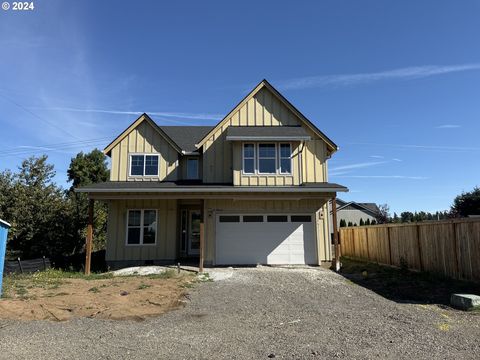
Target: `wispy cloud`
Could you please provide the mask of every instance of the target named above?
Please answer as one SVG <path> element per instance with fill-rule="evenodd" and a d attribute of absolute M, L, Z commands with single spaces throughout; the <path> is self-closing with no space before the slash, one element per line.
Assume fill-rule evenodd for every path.
<path fill-rule="evenodd" d="M 462 127 L 460 125 L 452 124 L 445 124 L 443 125 L 437 126 L 434 128 L 439 129 L 451 129 L 458 128 Z"/>
<path fill-rule="evenodd" d="M 377 161 L 375 162 L 366 162 L 353 164 L 334 167 L 330 169 L 332 172 L 336 172 L 344 170 L 350 170 L 374 166 L 382 164 L 387 163 L 387 161 Z"/>
<path fill-rule="evenodd" d="M 36 107 L 32 109 L 35 109 L 52 111 L 73 112 L 98 113 L 106 114 L 129 115 L 140 115 L 145 112 L 150 115 L 155 116 L 160 116 L 168 118 L 180 118 L 186 120 L 218 120 L 224 117 L 220 114 L 190 113 L 178 112 L 137 111 L 128 111 L 109 109 L 92 109 L 88 108 L 86 109 L 66 107 L 58 107 L 40 108 Z"/>
<path fill-rule="evenodd" d="M 351 142 L 350 145 L 374 146 L 387 147 L 391 147 L 408 149 L 427 150 L 433 151 L 456 152 L 480 151 L 480 147 L 472 147 L 468 146 L 464 147 L 460 146 L 447 146 L 427 145 L 405 144 L 398 144 L 380 143 L 358 142 Z"/>
<path fill-rule="evenodd" d="M 384 156 L 376 155 L 371 155 L 368 157 L 372 158 L 379 159 L 384 159 Z"/>
<path fill-rule="evenodd" d="M 370 179 L 400 179 L 419 180 L 424 180 L 428 179 L 428 177 L 420 176 L 415 176 L 395 175 L 336 175 L 334 174 L 332 175 L 337 177 L 344 178 L 349 178 Z"/>
<path fill-rule="evenodd" d="M 409 80 L 423 78 L 440 75 L 457 72 L 480 70 L 480 63 L 473 63 L 471 64 L 449 65 L 434 65 L 416 66 L 396 69 L 378 72 L 350 74 L 322 75 L 296 78 L 278 82 L 278 87 L 284 90 L 289 89 L 301 89 L 321 87 L 332 86 L 352 86 L 381 81 L 394 80 Z"/>
<path fill-rule="evenodd" d="M 402 160 L 397 158 L 393 158 L 392 161 L 400 162 L 404 161 Z"/>

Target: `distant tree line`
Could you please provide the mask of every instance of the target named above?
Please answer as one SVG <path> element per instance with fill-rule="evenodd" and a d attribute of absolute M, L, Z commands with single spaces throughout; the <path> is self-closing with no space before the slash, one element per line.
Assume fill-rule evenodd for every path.
<path fill-rule="evenodd" d="M 7 256 L 12 257 L 33 258 L 42 256 L 51 257 L 76 254 L 84 251 L 85 238 L 88 214 L 88 200 L 86 194 L 73 192 L 75 188 L 93 183 L 105 181 L 110 177 L 105 156 L 100 150 L 96 149 L 86 154 L 80 152 L 76 157 L 72 158 L 68 171 L 68 181 L 72 183 L 71 187 L 67 190 L 63 189 L 54 182 L 55 172 L 53 165 L 48 163 L 47 155 L 37 157 L 33 156 L 23 161 L 16 172 L 6 170 L 0 173 L 0 217 L 11 224 L 7 246 Z M 107 210 L 104 204 L 96 203 L 94 217 L 94 250 L 105 248 L 106 230 Z"/>
<path fill-rule="evenodd" d="M 350 222 L 347 223 L 344 219 L 340 219 L 340 227 L 353 226 L 361 226 L 388 223 L 403 223 L 442 220 L 453 218 L 457 218 L 475 216 L 480 216 L 480 187 L 475 187 L 471 192 L 464 192 L 455 198 L 451 207 L 449 210 L 441 211 L 437 211 L 434 213 L 422 211 L 416 212 L 405 211 L 398 215 L 395 211 L 392 217 L 390 213 L 388 204 L 379 205 L 379 212 L 375 220 L 372 221 L 360 219 L 359 224 Z"/>

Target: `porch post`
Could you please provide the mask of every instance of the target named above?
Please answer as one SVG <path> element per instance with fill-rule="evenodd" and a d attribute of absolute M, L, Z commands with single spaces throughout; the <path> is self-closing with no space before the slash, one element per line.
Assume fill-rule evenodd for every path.
<path fill-rule="evenodd" d="M 204 206 L 204 200 L 202 200 L 201 203 L 201 215 L 200 230 L 200 234 L 199 255 L 199 273 L 203 273 L 204 267 L 204 255 L 205 249 L 204 220 L 205 215 Z"/>
<path fill-rule="evenodd" d="M 89 199 L 88 210 L 88 218 L 87 233 L 85 250 L 86 254 L 85 267 L 85 275 L 89 275 L 90 274 L 91 266 L 91 255 L 92 251 L 93 233 L 93 217 L 94 205 L 94 201 L 93 199 Z"/>
<path fill-rule="evenodd" d="M 340 251 L 338 235 L 337 218 L 337 211 L 336 198 L 336 194 L 332 199 L 332 211 L 333 223 L 334 245 L 334 250 L 335 254 L 334 259 L 334 264 L 333 264 L 335 271 L 339 271 L 340 269 Z"/>

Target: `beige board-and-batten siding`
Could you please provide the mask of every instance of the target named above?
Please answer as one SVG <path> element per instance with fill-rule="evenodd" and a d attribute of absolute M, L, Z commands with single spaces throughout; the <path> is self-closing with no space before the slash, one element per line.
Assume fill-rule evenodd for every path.
<path fill-rule="evenodd" d="M 316 235 L 317 260 L 322 261 L 331 261 L 331 243 L 330 241 L 328 220 L 325 215 L 328 211 L 327 206 L 328 199 L 283 200 L 238 200 L 216 199 L 206 199 L 204 205 L 206 232 L 205 237 L 206 241 L 205 256 L 205 263 L 210 264 L 215 264 L 215 251 L 216 245 L 215 241 L 216 225 L 216 219 L 217 215 L 224 213 L 244 214 L 245 213 L 259 213 L 263 214 L 272 213 L 305 213 L 314 216 Z"/>
<path fill-rule="evenodd" d="M 340 229 L 341 251 L 342 255 L 355 258 L 363 259 L 383 264 L 399 267 L 407 267 L 413 270 L 432 272 L 448 277 L 456 279 L 480 281 L 480 219 L 458 219 L 446 221 L 393 225 L 395 224 L 342 228 Z"/>
<path fill-rule="evenodd" d="M 236 185 L 256 186 L 273 185 L 298 185 L 304 182 L 328 182 L 326 165 L 327 155 L 327 146 L 324 140 L 319 138 L 316 134 L 303 124 L 301 120 L 267 89 L 263 88 L 230 116 L 227 120 L 203 145 L 203 178 L 205 183 L 232 183 Z M 292 142 L 292 148 L 293 164 L 292 175 L 242 175 L 242 148 L 239 142 L 226 141 L 226 129 L 230 126 L 297 126 L 302 125 L 313 140 L 305 141 L 304 145 L 299 142 Z"/>
<path fill-rule="evenodd" d="M 158 200 L 109 200 L 108 234 L 106 254 L 106 261 L 140 261 L 145 260 L 174 261 L 177 255 L 178 239 L 178 200 L 172 199 Z M 317 258 L 321 261 L 331 261 L 331 247 L 328 220 L 324 215 L 328 212 L 327 207 L 327 199 L 287 200 L 244 200 L 208 199 L 204 201 L 205 231 L 205 264 L 215 264 L 215 255 L 216 239 L 215 235 L 216 215 L 223 213 L 309 213 L 315 218 L 316 232 Z M 156 245 L 126 245 L 127 209 L 157 209 L 158 213 L 157 240 Z"/>
<path fill-rule="evenodd" d="M 173 261 L 176 257 L 178 219 L 177 208 L 177 200 L 173 199 L 167 199 L 163 200 L 112 200 L 108 202 L 109 211 L 108 218 L 106 261 L 128 261 L 151 260 Z M 129 209 L 157 209 L 157 237 L 155 245 L 126 245 L 127 213 Z"/>
<path fill-rule="evenodd" d="M 178 179 L 179 154 L 147 121 L 143 121 L 135 128 L 111 150 L 111 164 L 110 181 L 172 181 Z M 151 153 L 159 155 L 159 176 L 151 177 L 129 177 L 129 155 L 134 153 Z"/>

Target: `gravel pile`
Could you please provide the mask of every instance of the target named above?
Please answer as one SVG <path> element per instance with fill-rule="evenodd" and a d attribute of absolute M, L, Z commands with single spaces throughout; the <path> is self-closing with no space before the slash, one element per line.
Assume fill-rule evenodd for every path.
<path fill-rule="evenodd" d="M 403 303 L 390 301 L 327 270 L 319 268 L 293 269 L 260 267 L 253 269 L 233 269 L 233 274 L 220 281 L 204 282 L 191 289 L 185 308 L 141 322 L 80 319 L 61 323 L 0 321 L 0 358 L 19 359 L 211 359 L 320 359 L 343 358 L 368 359 L 372 358 L 419 359 L 457 358 L 468 359 L 480 359 L 480 315 L 431 306 Z"/>

